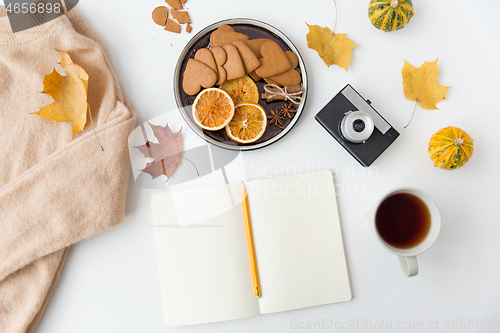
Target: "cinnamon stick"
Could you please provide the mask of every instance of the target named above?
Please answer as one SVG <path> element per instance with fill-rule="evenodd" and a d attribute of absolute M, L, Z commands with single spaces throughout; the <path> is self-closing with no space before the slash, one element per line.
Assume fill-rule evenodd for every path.
<path fill-rule="evenodd" d="M 269 90 L 272 96 L 268 96 L 268 93 L 265 92 L 261 94 L 261 98 L 267 100 L 269 103 L 269 101 L 280 100 L 285 100 L 286 98 L 285 96 L 281 95 L 274 95 L 282 92 L 279 89 L 271 87 Z M 282 88 L 284 91 L 286 87 L 286 92 L 289 93 L 297 93 L 302 91 L 302 89 L 300 85 L 295 85 L 293 86 L 287 86 Z"/>

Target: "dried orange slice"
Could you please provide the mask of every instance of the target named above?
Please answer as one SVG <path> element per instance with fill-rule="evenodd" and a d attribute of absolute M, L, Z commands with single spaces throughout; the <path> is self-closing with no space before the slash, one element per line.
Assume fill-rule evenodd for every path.
<path fill-rule="evenodd" d="M 220 88 L 228 93 L 231 97 L 235 105 L 243 103 L 259 103 L 259 92 L 257 86 L 253 80 L 248 75 L 237 79 L 229 80 L 223 83 Z"/>
<path fill-rule="evenodd" d="M 192 107 L 193 118 L 197 125 L 207 130 L 214 131 L 224 128 L 230 121 L 234 114 L 235 108 L 232 100 L 228 93 L 223 90 L 216 88 L 210 88 L 204 90 L 197 95 Z"/>
<path fill-rule="evenodd" d="M 244 103 L 236 105 L 234 116 L 226 127 L 227 134 L 231 139 L 240 143 L 251 143 L 257 141 L 262 136 L 266 129 L 267 121 L 266 113 L 261 105 L 252 103 Z"/>

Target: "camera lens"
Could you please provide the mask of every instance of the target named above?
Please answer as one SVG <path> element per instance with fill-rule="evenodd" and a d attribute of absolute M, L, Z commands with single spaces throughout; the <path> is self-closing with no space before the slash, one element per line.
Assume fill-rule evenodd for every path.
<path fill-rule="evenodd" d="M 347 112 L 341 122 L 340 127 L 341 133 L 344 138 L 349 141 L 353 143 L 360 143 L 364 142 L 369 139 L 373 132 L 374 128 L 374 124 L 373 120 L 369 114 L 363 111 L 358 110 L 356 111 L 351 111 Z"/>
<path fill-rule="evenodd" d="M 354 119 L 353 125 L 352 123 L 354 131 L 358 132 L 358 133 L 363 131 L 365 128 L 365 123 L 364 121 L 360 119 L 356 119 L 355 121 Z"/>

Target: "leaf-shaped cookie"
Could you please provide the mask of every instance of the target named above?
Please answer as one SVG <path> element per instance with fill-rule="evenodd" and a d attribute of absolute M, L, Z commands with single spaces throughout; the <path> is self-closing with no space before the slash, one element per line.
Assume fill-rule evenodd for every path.
<path fill-rule="evenodd" d="M 327 65 L 328 67 L 334 64 L 346 69 L 347 71 L 350 60 L 352 59 L 351 52 L 354 47 L 359 46 L 350 39 L 346 37 L 346 34 L 335 34 L 327 27 L 321 27 L 317 25 L 310 25 L 306 23 L 309 28 L 309 33 L 306 35 L 308 47 L 317 51 L 319 55 Z"/>
<path fill-rule="evenodd" d="M 52 73 L 46 75 L 43 80 L 44 90 L 41 92 L 50 96 L 54 99 L 53 103 L 47 106 L 41 107 L 39 111 L 32 113 L 38 115 L 46 119 L 50 119 L 56 122 L 65 122 L 67 121 L 72 123 L 73 136 L 85 127 L 87 111 L 88 107 L 87 98 L 88 83 L 89 77 L 83 68 L 78 65 L 73 63 L 70 57 L 66 52 L 58 51 L 61 55 L 61 60 L 59 63 L 66 70 L 66 75 L 62 76 L 54 69 Z"/>

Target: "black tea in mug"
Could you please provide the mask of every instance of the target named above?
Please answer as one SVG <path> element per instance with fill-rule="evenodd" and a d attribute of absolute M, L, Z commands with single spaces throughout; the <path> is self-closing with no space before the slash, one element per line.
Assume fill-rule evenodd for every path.
<path fill-rule="evenodd" d="M 389 245 L 401 249 L 407 249 L 412 248 L 418 245 L 425 239 L 429 232 L 431 225 L 431 216 L 427 205 L 418 196 L 408 193 L 395 193 L 384 199 L 378 208 L 375 218 L 376 227 L 380 237 Z"/>

